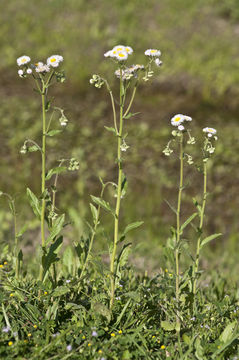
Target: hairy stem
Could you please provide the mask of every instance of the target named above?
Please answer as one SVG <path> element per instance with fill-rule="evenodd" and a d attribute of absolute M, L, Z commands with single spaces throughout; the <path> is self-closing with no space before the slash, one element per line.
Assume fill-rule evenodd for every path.
<path fill-rule="evenodd" d="M 122 142 L 123 120 L 123 110 L 124 106 L 123 95 L 124 97 L 123 91 L 122 70 L 120 70 L 120 123 L 117 144 L 117 152 L 118 174 L 117 197 L 115 211 L 114 229 L 114 233 L 113 250 L 111 256 L 110 266 L 111 278 L 111 290 L 110 305 L 110 309 L 112 309 L 114 303 L 115 285 L 115 281 L 114 266 L 116 254 L 118 240 L 119 230 L 119 217 L 121 200 L 121 196 L 122 188 L 121 190 L 122 182 L 122 170 L 121 147 Z"/>
<path fill-rule="evenodd" d="M 41 177 L 42 181 L 41 186 L 42 199 L 41 216 L 41 234 L 42 248 L 46 247 L 45 246 L 45 204 L 46 206 L 45 199 L 45 184 L 46 164 L 46 118 L 45 99 L 46 101 L 45 95 L 45 91 L 46 91 L 44 83 L 43 82 L 42 94 L 41 92 L 42 106 L 42 153 L 41 151 L 42 159 L 42 166 Z M 43 279 L 43 268 L 41 263 L 40 267 L 40 271 L 39 278 L 41 282 Z"/>
<path fill-rule="evenodd" d="M 196 278 L 199 266 L 200 247 L 201 243 L 202 230 L 203 226 L 204 216 L 206 203 L 207 191 L 207 162 L 204 162 L 203 167 L 203 179 L 204 177 L 203 186 L 203 198 L 202 207 L 200 213 L 199 235 L 197 242 L 196 258 L 195 263 L 194 274 L 193 289 L 193 293 L 195 296 L 196 292 L 196 285 L 197 283 Z"/>
<path fill-rule="evenodd" d="M 177 307 L 176 320 L 178 324 L 180 324 L 179 311 L 179 256 L 180 236 L 180 222 L 181 202 L 182 198 L 183 182 L 183 166 L 184 162 L 183 145 L 183 134 L 181 134 L 180 139 L 180 174 L 179 189 L 178 194 L 177 215 L 177 228 L 176 243 L 175 258 L 176 278 L 176 299 Z"/>

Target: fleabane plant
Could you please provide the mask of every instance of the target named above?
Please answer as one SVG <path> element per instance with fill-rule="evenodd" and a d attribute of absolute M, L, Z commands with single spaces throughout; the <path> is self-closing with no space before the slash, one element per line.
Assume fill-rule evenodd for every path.
<path fill-rule="evenodd" d="M 197 279 L 200 275 L 199 270 L 199 265 L 200 253 L 203 247 L 208 243 L 221 235 L 222 234 L 214 234 L 207 237 L 203 238 L 203 228 L 205 213 L 207 195 L 208 195 L 207 191 L 208 171 L 208 162 L 213 155 L 216 147 L 216 143 L 218 139 L 217 134 L 217 130 L 211 127 L 207 127 L 202 130 L 204 135 L 202 149 L 202 155 L 203 163 L 202 167 L 203 179 L 203 190 L 202 201 L 201 206 L 194 198 L 194 203 L 198 210 L 199 224 L 197 230 L 198 235 L 196 251 L 195 262 L 193 269 L 193 278 L 192 276 L 193 281 L 192 288 L 195 299 L 197 288 Z"/>
<path fill-rule="evenodd" d="M 56 209 L 56 190 L 58 175 L 64 171 L 69 170 L 77 170 L 79 166 L 76 159 L 60 159 L 57 167 L 47 170 L 46 163 L 46 152 L 47 138 L 52 137 L 62 132 L 62 128 L 65 128 L 68 122 L 63 109 L 52 106 L 49 97 L 49 88 L 55 83 L 63 83 L 65 79 L 64 71 L 60 69 L 63 59 L 62 55 L 53 55 L 47 58 L 46 62 L 35 62 L 33 65 L 29 56 L 23 55 L 16 60 L 19 67 L 18 74 L 21 78 L 32 78 L 35 83 L 37 93 L 40 95 L 41 101 L 42 125 L 41 144 L 31 139 L 26 139 L 20 151 L 23 155 L 28 152 L 39 151 L 41 154 L 41 190 L 39 198 L 29 189 L 27 189 L 27 194 L 31 205 L 36 216 L 40 219 L 41 227 L 41 238 L 42 256 L 39 274 L 39 280 L 43 281 L 48 273 L 51 265 L 54 265 L 54 278 L 56 283 L 56 276 L 55 263 L 58 259 L 56 254 L 60 247 L 63 241 L 62 237 L 58 237 L 64 225 L 64 214 L 58 215 Z M 55 113 L 60 114 L 58 128 L 51 128 L 56 118 Z M 49 189 L 46 184 L 55 175 L 54 183 Z M 48 236 L 46 239 L 46 223 L 48 227 Z M 68 166 L 62 166 L 68 164 Z"/>
<path fill-rule="evenodd" d="M 129 146 L 126 141 L 127 134 L 125 131 L 125 122 L 137 114 L 131 112 L 132 105 L 134 101 L 136 92 L 140 81 L 147 81 L 153 76 L 154 72 L 152 66 L 160 67 L 162 63 L 160 59 L 161 51 L 149 49 L 145 51 L 147 60 L 146 64 L 129 65 L 128 61 L 133 54 L 133 50 L 130 46 L 118 45 L 106 52 L 104 56 L 116 64 L 115 76 L 119 81 L 119 108 L 117 109 L 114 95 L 108 81 L 102 76 L 94 74 L 90 80 L 91 84 L 98 88 L 105 86 L 110 96 L 113 115 L 113 127 L 104 127 L 116 137 L 116 161 L 118 170 L 117 183 L 109 182 L 115 189 L 115 203 L 114 208 L 102 198 L 92 197 L 94 203 L 110 212 L 114 218 L 114 230 L 113 241 L 110 242 L 110 275 L 111 279 L 110 300 L 110 310 L 113 307 L 116 287 L 118 286 L 120 274 L 121 259 L 126 258 L 130 248 L 130 244 L 124 244 L 117 258 L 117 250 L 119 243 L 124 241 L 128 231 L 141 225 L 141 221 L 135 222 L 126 226 L 120 236 L 119 227 L 121 203 L 126 191 L 126 187 L 127 183 L 126 176 L 123 171 L 123 167 L 125 159 Z M 98 219 L 98 210 L 91 203 L 93 217 Z"/>
<path fill-rule="evenodd" d="M 176 228 L 172 227 L 171 226 L 173 243 L 172 247 L 174 251 L 175 267 L 175 283 L 176 305 L 177 306 L 176 313 L 176 329 L 179 334 L 180 328 L 180 311 L 179 307 L 180 289 L 180 265 L 179 263 L 180 253 L 184 243 L 182 239 L 182 235 L 185 228 L 197 215 L 197 213 L 195 213 L 188 218 L 182 225 L 181 222 L 181 214 L 182 198 L 182 194 L 184 187 L 184 165 L 185 159 L 190 166 L 194 163 L 192 156 L 185 151 L 185 143 L 191 145 L 195 145 L 195 138 L 191 136 L 190 124 L 193 119 L 189 116 L 181 114 L 177 114 L 171 118 L 171 125 L 176 129 L 172 130 L 172 136 L 163 152 L 166 156 L 170 156 L 174 151 L 175 146 L 179 154 L 179 183 L 178 192 L 177 207 L 175 210 L 171 205 L 171 207 L 176 215 Z"/>

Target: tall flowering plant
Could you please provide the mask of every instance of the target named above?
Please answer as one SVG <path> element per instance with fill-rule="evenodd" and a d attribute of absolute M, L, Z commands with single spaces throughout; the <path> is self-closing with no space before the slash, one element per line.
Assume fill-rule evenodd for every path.
<path fill-rule="evenodd" d="M 34 81 L 36 86 L 36 90 L 41 99 L 42 126 L 41 141 L 41 145 L 31 139 L 26 139 L 20 151 L 24 155 L 28 152 L 39 151 L 41 155 L 41 189 L 39 198 L 28 188 L 27 193 L 29 200 L 35 214 L 40 219 L 41 237 L 41 245 L 42 253 L 39 274 L 39 280 L 43 282 L 49 271 L 51 265 L 53 264 L 54 273 L 52 278 L 56 284 L 56 269 L 55 264 L 58 260 L 57 253 L 64 239 L 59 235 L 64 225 L 65 215 L 58 215 L 56 208 L 56 192 L 57 182 L 59 174 L 67 170 L 77 170 L 79 165 L 76 159 L 60 159 L 58 166 L 47 170 L 46 162 L 47 158 L 47 139 L 61 133 L 63 129 L 57 128 L 52 128 L 56 113 L 61 114 L 58 118 L 61 127 L 65 127 L 68 122 L 63 109 L 52 106 L 48 95 L 50 86 L 58 82 L 63 83 L 65 80 L 64 70 L 59 70 L 64 58 L 60 55 L 53 55 L 47 58 L 46 62 L 37 62 L 32 64 L 29 56 L 23 55 L 16 60 L 19 67 L 18 74 L 21 78 L 26 78 L 31 77 Z M 53 177 L 55 177 L 54 182 L 50 188 L 46 184 Z M 48 236 L 46 230 L 46 223 L 48 228 Z"/>
<path fill-rule="evenodd" d="M 93 203 L 98 205 L 98 209 L 91 203 L 91 207 L 95 225 L 97 225 L 99 218 L 96 214 L 99 214 L 99 209 L 102 208 L 111 213 L 114 219 L 114 229 L 113 238 L 109 245 L 110 265 L 110 310 L 114 306 L 115 291 L 119 283 L 121 265 L 125 262 L 130 249 L 130 243 L 123 245 L 117 255 L 118 245 L 124 241 L 128 232 L 133 229 L 141 225 L 142 221 L 135 222 L 130 224 L 120 233 L 119 229 L 120 221 L 120 213 L 122 200 L 126 194 L 127 182 L 126 176 L 123 170 L 125 159 L 125 155 L 129 147 L 126 141 L 127 134 L 124 129 L 127 121 L 136 114 L 131 112 L 132 107 L 140 80 L 147 81 L 153 76 L 154 72 L 152 69 L 153 64 L 160 68 L 162 63 L 160 59 L 161 51 L 154 49 L 149 49 L 144 52 L 148 60 L 145 66 L 141 64 L 132 65 L 128 65 L 128 59 L 133 55 L 133 50 L 130 46 L 118 45 L 104 54 L 104 56 L 114 62 L 116 66 L 115 75 L 119 82 L 119 105 L 117 110 L 115 97 L 108 81 L 100 75 L 93 75 L 90 81 L 95 87 L 100 88 L 104 85 L 109 93 L 111 101 L 113 117 L 113 126 L 109 127 L 105 126 L 105 129 L 113 134 L 116 140 L 116 160 L 118 172 L 117 178 L 117 182 L 109 182 L 106 184 L 103 183 L 104 189 L 107 185 L 111 185 L 115 190 L 115 202 L 114 207 L 102 198 L 92 196 Z M 93 239 L 90 246 L 91 249 Z"/>

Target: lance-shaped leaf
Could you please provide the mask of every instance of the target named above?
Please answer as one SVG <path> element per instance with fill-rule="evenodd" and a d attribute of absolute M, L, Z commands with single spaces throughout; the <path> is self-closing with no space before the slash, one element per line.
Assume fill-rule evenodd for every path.
<path fill-rule="evenodd" d="M 208 243 L 218 237 L 222 235 L 222 233 L 217 233 L 219 234 L 214 234 L 209 236 L 202 240 L 201 245 L 200 243 L 200 248 L 201 248 Z"/>
<path fill-rule="evenodd" d="M 28 187 L 27 190 L 27 196 L 30 204 L 36 216 L 40 219 L 41 215 L 41 207 L 40 203 L 38 199 L 34 194 Z"/>
<path fill-rule="evenodd" d="M 46 135 L 50 137 L 52 137 L 62 132 L 62 130 L 58 130 L 60 129 L 56 130 L 52 130 L 48 132 L 47 133 Z"/>
<path fill-rule="evenodd" d="M 60 166 L 53 168 L 49 170 L 47 174 L 45 179 L 48 180 L 54 175 L 57 174 L 59 174 L 66 171 L 67 169 L 67 167 L 61 166 L 63 167 L 58 167 Z"/>
<path fill-rule="evenodd" d="M 198 215 L 198 213 L 194 213 L 181 225 L 180 230 L 181 231 L 183 231 L 187 226 L 188 225 L 189 225 L 194 218 Z"/>
<path fill-rule="evenodd" d="M 50 234 L 46 241 L 46 244 L 49 244 L 61 231 L 64 225 L 65 218 L 65 214 L 63 214 L 57 218 L 54 222 L 51 231 L 50 229 Z"/>
<path fill-rule="evenodd" d="M 91 197 L 94 203 L 97 203 L 95 204 L 99 205 L 105 210 L 109 212 L 114 215 L 114 211 L 111 208 L 109 203 L 102 199 L 98 197 L 92 196 L 91 194 Z"/>
<path fill-rule="evenodd" d="M 43 249 L 42 263 L 43 269 L 43 282 L 44 280 L 46 275 L 51 265 L 59 260 L 57 253 L 59 251 L 63 241 L 63 237 L 61 236 L 53 243 L 52 243 L 48 251 L 45 249 Z"/>
<path fill-rule="evenodd" d="M 104 126 L 104 127 L 107 131 L 112 132 L 116 135 L 117 135 L 117 133 L 115 129 L 116 128 L 110 127 Z"/>

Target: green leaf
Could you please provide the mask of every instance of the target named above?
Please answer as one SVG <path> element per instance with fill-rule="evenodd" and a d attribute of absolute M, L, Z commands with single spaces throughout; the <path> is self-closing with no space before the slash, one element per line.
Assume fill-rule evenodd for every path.
<path fill-rule="evenodd" d="M 117 135 L 117 133 L 115 129 L 116 128 L 110 127 L 104 126 L 104 127 L 107 131 L 112 132 L 116 135 Z"/>
<path fill-rule="evenodd" d="M 28 187 L 27 190 L 27 196 L 31 206 L 36 216 L 40 219 L 41 217 L 41 207 L 40 203 L 38 199 L 34 194 Z"/>
<path fill-rule="evenodd" d="M 95 224 L 97 220 L 97 216 L 98 212 L 96 207 L 91 203 L 90 202 L 90 207 L 94 223 Z"/>
<path fill-rule="evenodd" d="M 129 243 L 127 244 L 125 244 L 122 248 L 118 256 L 117 261 L 117 272 L 119 269 L 119 267 L 123 267 L 126 263 L 128 259 L 129 254 L 131 250 L 131 245 L 133 244 Z"/>
<path fill-rule="evenodd" d="M 128 232 L 141 226 L 144 222 L 145 221 L 136 221 L 138 222 L 134 222 L 127 225 L 123 233 L 124 235 L 128 233 Z"/>
<path fill-rule="evenodd" d="M 202 241 L 200 245 L 200 249 L 201 248 L 209 242 L 222 235 L 222 233 L 217 233 L 219 234 L 214 234 L 207 237 L 203 240 Z"/>
<path fill-rule="evenodd" d="M 49 170 L 45 178 L 47 180 L 49 180 L 53 175 L 58 174 L 59 174 L 66 171 L 67 169 L 67 167 L 58 167 L 60 166 L 53 168 Z"/>
<path fill-rule="evenodd" d="M 64 295 L 70 291 L 70 289 L 68 287 L 64 286 L 59 286 L 53 291 L 52 295 L 55 297 L 61 296 Z"/>
<path fill-rule="evenodd" d="M 40 148 L 38 146 L 34 145 L 27 148 L 28 153 L 29 152 L 33 152 L 40 151 Z"/>
<path fill-rule="evenodd" d="M 41 250 L 43 250 L 42 262 L 43 270 L 43 282 L 44 280 L 46 275 L 52 264 L 58 261 L 59 261 L 59 259 L 56 252 L 59 251 L 60 247 L 61 246 L 63 241 L 63 237 L 61 236 L 53 243 L 52 243 L 48 251 L 48 253 L 45 248 Z"/>
<path fill-rule="evenodd" d="M 50 137 L 52 137 L 62 132 L 62 130 L 52 130 L 50 131 L 46 134 L 46 135 Z"/>
<path fill-rule="evenodd" d="M 136 114 L 140 114 L 140 112 L 133 113 L 129 112 L 125 117 L 124 115 L 124 119 L 128 119 L 132 117 L 138 115 Z"/>
<path fill-rule="evenodd" d="M 164 200 L 172 211 L 176 214 L 177 214 L 177 210 L 165 199 Z"/>
<path fill-rule="evenodd" d="M 237 321 L 235 321 L 227 325 L 225 329 L 223 331 L 219 338 L 220 341 L 224 343 L 228 342 L 233 336 L 234 335 L 233 332 L 237 323 Z"/>
<path fill-rule="evenodd" d="M 50 234 L 46 241 L 46 244 L 49 244 L 61 231 L 64 225 L 65 218 L 65 214 L 63 214 L 57 218 L 54 222 L 52 227 L 50 231 Z"/>
<path fill-rule="evenodd" d="M 181 225 L 180 230 L 180 231 L 184 230 L 187 226 L 198 214 L 199 213 L 194 213 Z"/>
<path fill-rule="evenodd" d="M 109 212 L 114 215 L 114 211 L 111 208 L 109 203 L 98 197 L 92 196 L 91 194 L 91 197 L 94 203 L 97 203 L 95 204 L 99 205 L 105 210 Z"/>
<path fill-rule="evenodd" d="M 167 321 L 161 321 L 161 327 L 166 331 L 171 331 L 175 330 L 175 323 L 174 323 Z"/>

